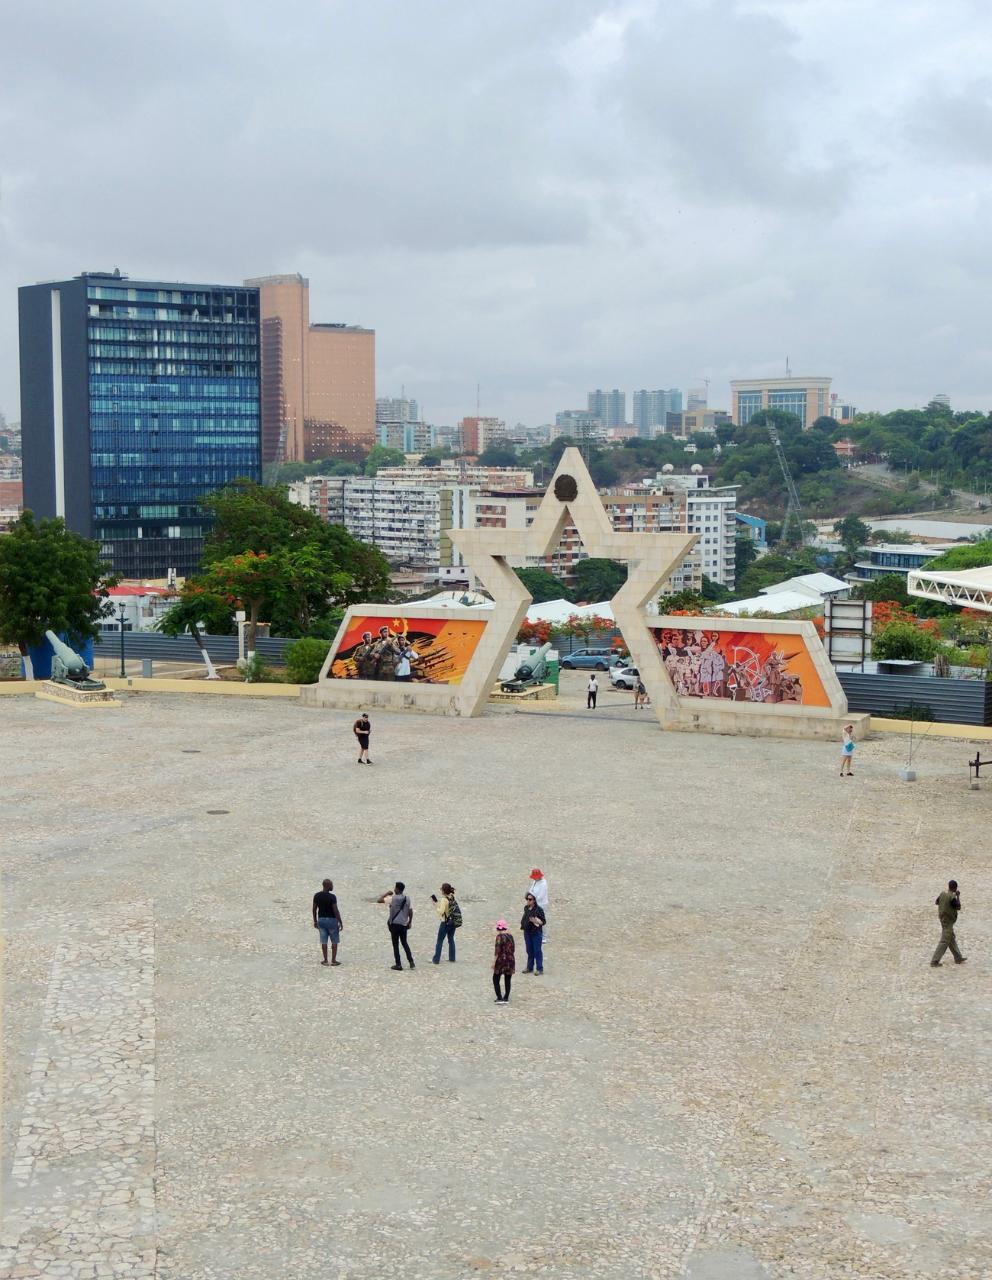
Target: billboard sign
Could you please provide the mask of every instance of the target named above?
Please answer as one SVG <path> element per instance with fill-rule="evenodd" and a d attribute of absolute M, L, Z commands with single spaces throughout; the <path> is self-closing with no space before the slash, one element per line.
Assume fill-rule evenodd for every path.
<path fill-rule="evenodd" d="M 679 697 L 717 699 L 736 702 L 830 708 L 832 704 L 805 637 L 801 632 L 792 633 L 703 627 L 652 627 L 651 631 L 666 670 Z"/>
<path fill-rule="evenodd" d="M 397 611 L 393 616 L 349 614 L 346 628 L 339 638 L 325 677 L 336 680 L 366 680 L 415 684 L 458 685 L 464 677 L 489 619 L 462 616 L 422 617 Z"/>

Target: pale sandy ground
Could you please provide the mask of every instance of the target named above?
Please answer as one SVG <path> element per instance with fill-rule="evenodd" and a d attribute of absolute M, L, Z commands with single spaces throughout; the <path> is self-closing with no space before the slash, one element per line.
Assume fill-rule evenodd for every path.
<path fill-rule="evenodd" d="M 134 1205 L 154 1196 L 155 1274 L 165 1280 L 494 1276 L 780 1278 L 981 1277 L 992 1273 L 988 854 L 992 784 L 968 790 L 969 742 L 924 742 L 915 785 L 898 780 L 906 742 L 890 737 L 860 747 L 853 779 L 841 781 L 832 744 L 667 735 L 614 694 L 591 716 L 497 713 L 475 721 L 377 715 L 370 768 L 355 766 L 349 716 L 278 703 L 131 696 L 119 712 L 72 711 L 23 697 L 0 705 L 4 776 L 5 1081 L 4 1170 L 13 1225 L 51 1213 L 52 1195 L 87 1196 L 101 1146 L 83 1163 L 48 1074 L 32 1095 L 26 1072 L 59 1048 L 68 990 L 83 1007 L 99 983 L 71 985 L 73 964 L 97 980 L 105 951 L 134 979 L 120 1018 L 139 1018 L 145 975 L 155 1015 L 153 1040 L 134 1038 L 155 1069 L 147 1138 L 139 1098 L 121 1090 L 136 1155 Z M 516 978 L 510 1006 L 494 1006 L 488 968 L 494 919 L 518 921 L 530 867 L 546 869 L 552 893 L 546 975 Z M 383 909 L 370 901 L 399 874 L 414 896 L 416 972 L 392 973 Z M 927 967 L 938 933 L 933 897 L 950 874 L 962 882 L 964 966 Z M 345 921 L 340 969 L 321 969 L 308 904 L 323 875 L 334 877 Z M 456 883 L 465 916 L 456 965 L 433 966 L 430 892 L 446 877 Z M 68 1109 L 85 1099 L 86 1072 L 116 1072 L 122 1063 L 63 1060 Z M 99 1250 L 73 1270 L 37 1273 L 98 1276 Z M 155 974 L 140 967 L 152 917 Z M 31 1146 L 47 1107 L 53 1135 Z"/>

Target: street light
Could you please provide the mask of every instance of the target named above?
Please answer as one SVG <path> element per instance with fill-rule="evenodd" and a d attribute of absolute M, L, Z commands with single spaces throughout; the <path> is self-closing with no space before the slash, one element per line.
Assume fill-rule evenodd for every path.
<path fill-rule="evenodd" d="M 120 630 L 120 679 L 126 679 L 124 624 L 127 610 L 127 606 L 125 602 L 121 601 L 118 605 L 118 610 Z"/>

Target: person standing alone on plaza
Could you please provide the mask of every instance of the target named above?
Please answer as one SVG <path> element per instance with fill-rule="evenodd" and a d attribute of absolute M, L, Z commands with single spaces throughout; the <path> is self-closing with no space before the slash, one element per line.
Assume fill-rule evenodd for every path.
<path fill-rule="evenodd" d="M 509 933 L 507 921 L 500 919 L 496 925 L 495 951 L 492 969 L 496 1003 L 505 1005 L 509 1000 L 512 976 L 515 971 L 515 946 L 513 936 Z M 504 993 L 501 997 L 500 978 L 503 977 Z"/>
<path fill-rule="evenodd" d="M 521 921 L 521 928 L 524 934 L 527 957 L 526 973 L 536 972 L 538 974 L 543 974 L 543 929 L 545 921 L 544 911 L 537 903 L 533 893 L 528 893 L 525 898 L 525 905 Z"/>
<path fill-rule="evenodd" d="M 400 945 L 402 945 L 410 969 L 414 969 L 415 965 L 407 938 L 409 928 L 412 927 L 413 913 L 412 905 L 405 891 L 405 883 L 397 881 L 394 888 L 394 893 L 389 906 L 388 926 L 391 937 L 394 959 L 392 969 L 398 971 L 403 970 L 400 958 Z"/>
<path fill-rule="evenodd" d="M 462 923 L 461 910 L 455 898 L 455 891 L 453 886 L 446 882 L 441 885 L 442 898 L 438 899 L 436 895 L 431 895 L 440 919 L 435 951 L 432 961 L 435 965 L 440 963 L 443 944 L 446 938 L 448 945 L 448 961 L 454 963 L 456 958 L 455 931 Z"/>
<path fill-rule="evenodd" d="M 851 767 L 855 748 L 853 737 L 853 724 L 844 725 L 842 744 L 840 776 L 853 776 Z"/>
<path fill-rule="evenodd" d="M 353 732 L 358 740 L 359 750 L 358 763 L 372 763 L 368 756 L 371 729 L 370 720 L 367 712 L 363 712 L 353 725 Z"/>
<path fill-rule="evenodd" d="M 943 954 L 946 950 L 950 950 L 956 964 L 963 963 L 967 958 L 962 955 L 958 947 L 954 930 L 954 926 L 961 908 L 960 892 L 956 880 L 949 880 L 947 889 L 939 894 L 935 902 L 941 927 L 941 937 L 931 961 L 931 967 L 940 967 Z"/>
<path fill-rule="evenodd" d="M 587 709 L 594 709 L 596 706 L 597 696 L 599 687 L 596 675 L 593 673 L 590 677 L 587 687 Z"/>
<path fill-rule="evenodd" d="M 312 904 L 313 927 L 319 930 L 320 943 L 323 956 L 322 965 L 338 966 L 340 962 L 336 959 L 342 923 L 336 897 L 333 891 L 333 882 L 329 879 L 323 879 L 321 890 L 314 894 Z M 328 941 L 331 946 L 331 957 L 328 961 Z"/>

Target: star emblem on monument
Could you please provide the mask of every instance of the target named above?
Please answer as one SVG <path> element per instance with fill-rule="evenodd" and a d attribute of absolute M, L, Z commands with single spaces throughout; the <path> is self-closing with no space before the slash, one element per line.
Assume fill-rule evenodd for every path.
<path fill-rule="evenodd" d="M 529 559 L 549 556 L 560 543 L 562 531 L 570 521 L 576 528 L 587 554 L 628 563 L 628 579 L 610 602 L 618 626 L 657 711 L 677 709 L 678 698 L 662 666 L 643 611 L 699 539 L 695 533 L 622 533 L 614 529 L 579 449 L 566 448 L 530 527 L 524 530 L 493 528 L 451 530 L 449 536 L 469 567 L 493 598 L 494 607 L 485 636 L 471 664 L 480 673 L 479 702 L 485 701 L 533 598 L 510 565 L 525 566 Z"/>

